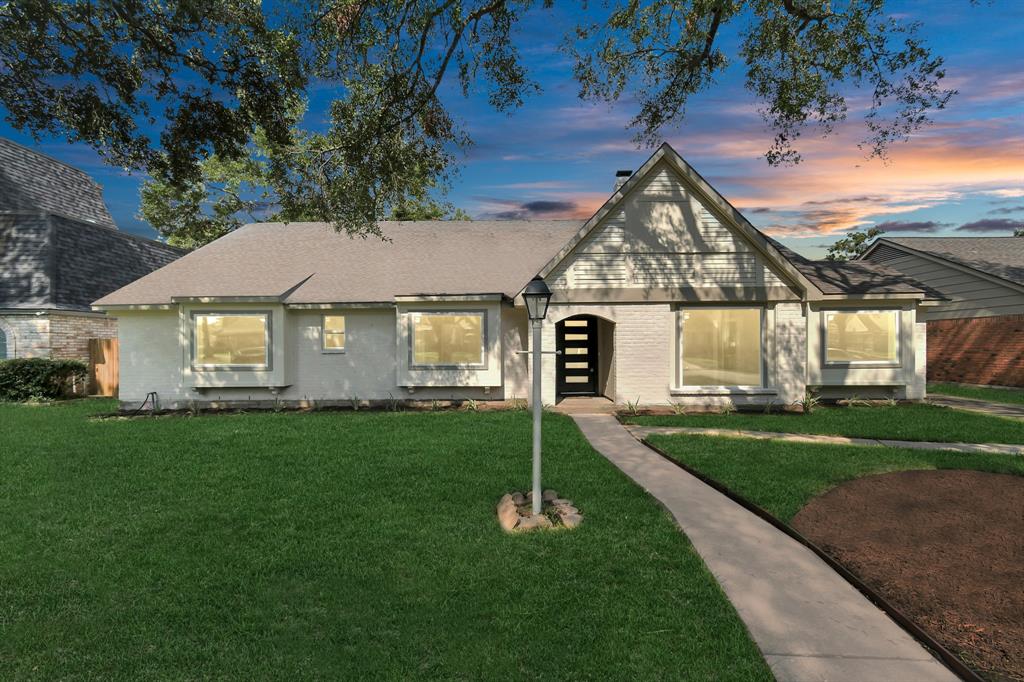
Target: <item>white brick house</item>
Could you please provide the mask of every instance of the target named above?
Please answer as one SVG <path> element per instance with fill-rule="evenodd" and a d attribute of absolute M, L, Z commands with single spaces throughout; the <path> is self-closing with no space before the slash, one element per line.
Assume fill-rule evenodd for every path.
<path fill-rule="evenodd" d="M 924 335 L 919 313 L 932 300 L 929 291 L 884 267 L 863 263 L 836 264 L 806 260 L 760 233 L 666 144 L 619 187 L 589 221 L 421 222 L 380 224 L 388 241 L 350 239 L 324 224 L 251 224 L 95 302 L 95 309 L 116 313 L 120 321 L 122 403 L 130 408 L 155 392 L 162 408 L 199 404 L 243 405 L 273 401 L 292 404 L 398 399 L 504 400 L 529 397 L 528 322 L 521 293 L 533 276 L 542 276 L 554 293 L 544 329 L 544 363 L 544 402 L 553 403 L 568 395 L 600 395 L 618 402 L 712 404 L 793 403 L 811 386 L 827 397 L 887 395 L 912 399 L 924 397 Z"/>

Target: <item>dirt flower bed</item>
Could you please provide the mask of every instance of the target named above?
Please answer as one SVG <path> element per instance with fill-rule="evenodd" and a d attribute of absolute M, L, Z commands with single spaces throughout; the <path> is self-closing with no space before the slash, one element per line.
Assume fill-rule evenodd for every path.
<path fill-rule="evenodd" d="M 848 482 L 811 501 L 793 518 L 793 526 L 844 564 L 949 649 L 982 674 L 993 680 L 1024 680 L 1024 538 L 1024 477 L 962 470 L 916 470 L 869 476 Z"/>

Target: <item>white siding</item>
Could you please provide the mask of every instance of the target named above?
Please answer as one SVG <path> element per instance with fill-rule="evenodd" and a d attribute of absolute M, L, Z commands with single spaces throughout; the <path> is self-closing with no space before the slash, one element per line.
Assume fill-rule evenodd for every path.
<path fill-rule="evenodd" d="M 675 288 L 688 287 L 716 292 L 732 289 L 759 290 L 784 287 L 785 283 L 746 241 L 716 217 L 666 164 L 658 167 L 557 266 L 548 278 L 553 288 L 569 291 L 569 300 L 573 289 L 626 289 Z"/>
<path fill-rule="evenodd" d="M 883 244 L 869 257 L 870 261 L 882 263 L 936 289 L 951 300 L 927 309 L 926 319 L 933 320 L 1024 314 L 1024 292 L 1009 285 L 1000 284 L 948 265 L 902 251 Z"/>

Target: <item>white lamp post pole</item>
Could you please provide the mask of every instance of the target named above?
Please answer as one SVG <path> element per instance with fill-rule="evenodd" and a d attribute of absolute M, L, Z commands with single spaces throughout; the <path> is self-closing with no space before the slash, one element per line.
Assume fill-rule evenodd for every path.
<path fill-rule="evenodd" d="M 533 442 L 532 465 L 532 489 L 533 493 L 532 506 L 533 515 L 541 514 L 542 504 L 541 475 L 541 444 L 542 402 L 541 385 L 542 363 L 541 345 L 542 341 L 542 320 L 536 319 L 532 321 L 533 327 L 533 358 L 533 382 L 532 386 L 533 396 Z"/>

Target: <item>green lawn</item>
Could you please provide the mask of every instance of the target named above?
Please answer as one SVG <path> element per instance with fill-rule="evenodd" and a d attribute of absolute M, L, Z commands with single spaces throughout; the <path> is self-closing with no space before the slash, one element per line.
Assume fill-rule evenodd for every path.
<path fill-rule="evenodd" d="M 578 531 L 509 536 L 500 532 L 493 509 L 501 493 L 528 484 L 530 471 L 530 416 L 527 412 L 254 414 L 98 421 L 87 415 L 114 407 L 111 402 L 80 402 L 50 406 L 0 405 L 0 678 L 258 679 L 561 678 L 771 680 L 771 674 L 734 611 L 690 545 L 660 506 L 589 447 L 570 419 L 555 414 L 545 417 L 545 484 L 573 498 L 587 517 Z"/>
<path fill-rule="evenodd" d="M 996 443 L 1024 444 L 1024 422 L 926 404 L 907 404 L 892 406 L 820 407 L 810 414 L 788 413 L 736 413 L 727 415 L 714 413 L 700 414 L 624 417 L 625 421 L 646 426 L 677 426 L 753 430 L 918 441 Z"/>
<path fill-rule="evenodd" d="M 873 474 L 912 469 L 967 469 L 1024 475 L 1024 458 L 1008 455 L 966 454 L 944 451 L 792 443 L 777 440 L 765 441 L 720 437 L 680 435 L 651 435 L 648 440 L 677 460 L 715 480 L 787 523 L 811 499 L 846 481 Z"/>
<path fill-rule="evenodd" d="M 1024 389 L 1006 389 L 964 386 L 944 383 L 929 383 L 926 390 L 930 394 L 946 395 L 983 400 L 1000 403 L 1024 405 Z"/>

